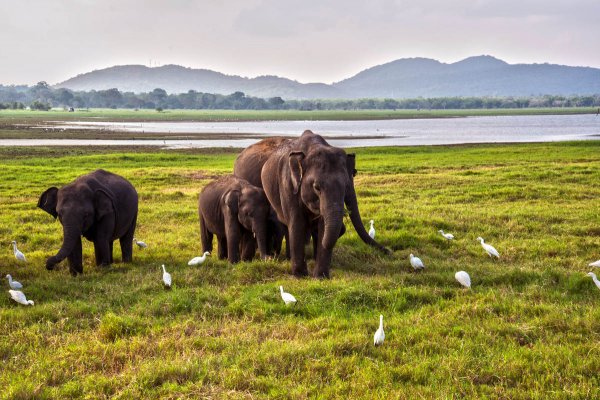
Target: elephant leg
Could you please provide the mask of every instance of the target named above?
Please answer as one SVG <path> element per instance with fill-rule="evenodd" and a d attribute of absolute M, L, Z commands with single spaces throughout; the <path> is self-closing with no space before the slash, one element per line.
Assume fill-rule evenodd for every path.
<path fill-rule="evenodd" d="M 126 233 L 119 239 L 122 255 L 122 260 L 124 263 L 128 263 L 132 262 L 133 250 L 133 239 L 136 226 L 137 214 L 133 220 L 132 224 Z M 111 253 L 112 256 L 112 250 Z"/>
<path fill-rule="evenodd" d="M 227 259 L 228 255 L 227 250 L 227 240 L 225 237 L 221 237 L 217 236 L 218 246 L 218 258 L 221 259 Z"/>
<path fill-rule="evenodd" d="M 102 240 L 96 239 L 94 242 L 94 246 L 96 262 L 96 266 L 105 266 L 110 265 L 110 242 L 106 240 Z"/>
<path fill-rule="evenodd" d="M 201 215 L 200 217 L 200 229 L 202 249 L 203 252 L 212 252 L 213 248 L 213 233 L 209 231 L 206 227 L 206 224 L 203 217 Z"/>
<path fill-rule="evenodd" d="M 318 226 L 313 226 L 311 229 L 311 233 L 313 252 L 313 257 L 316 261 L 318 253 Z M 321 219 L 320 217 L 319 220 Z"/>
<path fill-rule="evenodd" d="M 291 259 L 290 245 L 289 236 L 289 232 L 287 226 L 284 228 L 284 232 L 283 234 L 285 239 L 286 245 L 286 250 L 285 255 L 286 253 L 286 259 L 289 260 Z"/>
<path fill-rule="evenodd" d="M 244 261 L 251 261 L 254 257 L 256 253 L 256 242 L 249 232 L 245 232 L 242 236 L 241 243 L 241 259 Z"/>
<path fill-rule="evenodd" d="M 82 262 L 82 242 L 80 236 L 74 246 L 72 253 L 67 256 L 70 271 L 71 275 L 75 276 L 79 273 L 83 273 Z"/>
<path fill-rule="evenodd" d="M 113 255 L 114 241 L 110 240 L 112 241 L 109 241 L 109 264 L 113 264 L 114 262 Z"/>
<path fill-rule="evenodd" d="M 317 278 L 330 278 L 330 267 L 333 249 L 327 249 L 322 246 L 322 242 L 325 226 L 323 218 L 319 218 L 318 229 L 318 236 L 316 240 L 317 244 L 317 252 L 315 267 L 313 271 L 313 276 Z"/>
<path fill-rule="evenodd" d="M 289 242 L 285 243 L 290 249 L 292 272 L 295 276 L 299 277 L 308 275 L 307 265 L 305 259 L 305 243 L 307 232 L 307 223 L 301 215 L 297 215 L 291 222 L 288 227 Z"/>

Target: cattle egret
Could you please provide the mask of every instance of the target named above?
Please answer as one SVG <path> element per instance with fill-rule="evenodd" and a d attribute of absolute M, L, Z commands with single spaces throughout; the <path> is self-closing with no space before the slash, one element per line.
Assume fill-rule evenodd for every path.
<path fill-rule="evenodd" d="M 146 243 L 142 241 L 139 241 L 135 238 L 133 238 L 133 240 L 138 247 L 142 248 L 146 248 L 148 247 Z"/>
<path fill-rule="evenodd" d="M 12 299 L 18 303 L 25 305 L 34 305 L 34 301 L 32 300 L 27 300 L 25 294 L 22 292 L 18 290 L 11 290 L 7 291 L 10 293 Z"/>
<path fill-rule="evenodd" d="M 415 271 L 424 269 L 425 267 L 421 259 L 417 257 L 415 257 L 411 252 L 410 257 L 410 263 L 413 268 Z"/>
<path fill-rule="evenodd" d="M 12 243 L 14 255 L 18 261 L 26 262 L 26 259 L 23 253 L 19 250 L 18 250 L 16 241 L 12 241 Z"/>
<path fill-rule="evenodd" d="M 165 287 L 171 288 L 172 279 L 170 274 L 166 271 L 164 263 L 162 266 L 163 272 L 163 280 Z"/>
<path fill-rule="evenodd" d="M 369 235 L 372 239 L 375 239 L 375 236 L 376 232 L 374 226 L 374 220 L 370 220 L 370 228 L 368 233 Z"/>
<path fill-rule="evenodd" d="M 596 261 L 592 263 L 589 264 L 589 266 L 594 267 L 600 267 L 600 260 Z"/>
<path fill-rule="evenodd" d="M 13 280 L 10 274 L 7 274 L 6 277 L 8 279 L 9 285 L 11 289 L 20 289 L 23 287 L 21 283 Z"/>
<path fill-rule="evenodd" d="M 284 291 L 282 286 L 280 286 L 280 290 L 281 296 L 283 300 L 286 305 L 293 304 L 295 304 L 297 300 L 296 300 L 294 296 L 289 293 L 285 292 Z"/>
<path fill-rule="evenodd" d="M 205 262 L 207 256 L 210 255 L 210 252 L 206 251 L 203 255 L 199 257 L 195 257 L 191 259 L 188 263 L 188 265 L 200 265 Z"/>
<path fill-rule="evenodd" d="M 480 241 L 481 244 L 484 249 L 490 257 L 494 257 L 499 258 L 499 254 L 497 250 L 492 246 L 488 244 L 484 243 L 484 239 L 480 237 L 479 236 L 476 240 Z"/>
<path fill-rule="evenodd" d="M 374 336 L 374 344 L 375 346 L 382 345 L 384 341 L 385 337 L 385 335 L 383 325 L 383 315 L 380 315 L 380 322 L 379 327 L 375 333 Z"/>
<path fill-rule="evenodd" d="M 448 240 L 452 240 L 454 239 L 454 235 L 450 233 L 444 233 L 444 231 L 442 230 L 437 231 L 446 239 Z"/>
<path fill-rule="evenodd" d="M 463 286 L 467 288 L 471 288 L 471 282 L 470 277 L 468 273 L 464 271 L 460 271 L 455 274 L 455 279 Z"/>
<path fill-rule="evenodd" d="M 597 278 L 595 274 L 591 272 L 590 271 L 587 275 L 592 277 L 592 279 L 597 287 L 600 289 L 600 282 Z"/>

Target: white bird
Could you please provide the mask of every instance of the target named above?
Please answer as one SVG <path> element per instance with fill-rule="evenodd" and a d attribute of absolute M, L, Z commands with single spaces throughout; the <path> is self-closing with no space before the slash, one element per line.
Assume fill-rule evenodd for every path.
<path fill-rule="evenodd" d="M 425 267 L 421 259 L 417 257 L 415 257 L 411 252 L 410 257 L 410 263 L 413 268 L 415 271 L 424 269 Z"/>
<path fill-rule="evenodd" d="M 294 296 L 289 293 L 285 292 L 284 291 L 282 286 L 280 286 L 280 290 L 281 296 L 283 300 L 286 305 L 293 304 L 295 304 L 297 300 L 296 300 Z"/>
<path fill-rule="evenodd" d="M 12 241 L 13 251 L 15 256 L 18 261 L 26 262 L 26 259 L 23 253 L 19 250 L 18 250 L 16 241 Z"/>
<path fill-rule="evenodd" d="M 444 231 L 442 230 L 437 231 L 446 239 L 448 240 L 452 240 L 454 239 L 454 235 L 450 233 L 444 233 Z"/>
<path fill-rule="evenodd" d="M 136 240 L 136 238 L 133 238 L 133 240 L 137 246 L 139 246 L 141 248 L 146 248 L 148 247 L 146 243 L 145 242 Z"/>
<path fill-rule="evenodd" d="M 375 239 L 375 236 L 376 232 L 374 226 L 374 220 L 370 220 L 370 228 L 368 233 L 369 235 L 372 239 Z"/>
<path fill-rule="evenodd" d="M 478 237 L 476 240 L 480 241 L 481 244 L 484 249 L 490 257 L 494 257 L 498 258 L 500 257 L 498 251 L 492 246 L 488 244 L 484 243 L 484 239 L 482 237 Z"/>
<path fill-rule="evenodd" d="M 595 274 L 591 272 L 590 271 L 587 275 L 592 277 L 592 279 L 597 287 L 600 289 L 600 280 L 598 280 Z"/>
<path fill-rule="evenodd" d="M 11 289 L 20 289 L 23 287 L 21 283 L 13 280 L 11 275 L 7 273 L 6 278 L 8 279 L 9 285 Z"/>
<path fill-rule="evenodd" d="M 210 252 L 206 251 L 202 256 L 192 258 L 188 263 L 188 265 L 200 265 L 205 262 L 207 256 L 210 255 Z"/>
<path fill-rule="evenodd" d="M 165 268 L 165 267 L 164 263 L 162 266 L 163 272 L 163 281 L 165 286 L 169 288 L 171 287 L 172 279 L 170 273 L 167 272 Z"/>
<path fill-rule="evenodd" d="M 593 262 L 588 265 L 591 267 L 600 267 L 600 260 Z"/>
<path fill-rule="evenodd" d="M 385 337 L 385 335 L 383 325 L 383 315 L 380 315 L 380 324 L 378 329 L 377 330 L 374 335 L 374 344 L 375 346 L 382 345 L 384 341 Z"/>
<path fill-rule="evenodd" d="M 12 299 L 17 302 L 24 305 L 34 305 L 34 301 L 32 300 L 27 300 L 25 294 L 22 292 L 18 290 L 11 290 L 7 291 L 10 293 Z"/>
<path fill-rule="evenodd" d="M 470 277 L 468 273 L 464 271 L 457 271 L 455 275 L 455 279 L 463 286 L 469 288 L 471 287 L 471 282 Z"/>

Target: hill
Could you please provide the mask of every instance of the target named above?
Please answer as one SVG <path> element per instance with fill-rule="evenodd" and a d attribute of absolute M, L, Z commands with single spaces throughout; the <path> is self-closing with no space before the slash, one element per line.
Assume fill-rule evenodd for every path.
<path fill-rule="evenodd" d="M 475 56 L 453 63 L 443 63 L 436 60 L 424 58 L 401 59 L 364 70 L 354 76 L 331 85 L 320 83 L 303 83 L 276 76 L 261 76 L 254 78 L 247 78 L 204 69 L 194 69 L 173 65 L 151 68 L 140 65 L 117 66 L 82 74 L 56 85 L 73 90 L 101 90 L 116 88 L 122 91 L 147 92 L 159 87 L 170 93 L 184 93 L 191 89 L 201 92 L 225 94 L 241 91 L 248 95 L 267 98 L 277 96 L 287 99 L 349 98 L 401 98 L 469 96 L 526 96 L 550 94 L 555 95 L 584 95 L 600 93 L 600 69 L 549 64 L 510 64 L 490 56 Z"/>

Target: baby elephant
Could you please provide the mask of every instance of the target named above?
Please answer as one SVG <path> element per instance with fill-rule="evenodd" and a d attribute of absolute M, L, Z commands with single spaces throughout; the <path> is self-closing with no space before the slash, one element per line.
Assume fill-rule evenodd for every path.
<path fill-rule="evenodd" d="M 262 260 L 267 258 L 267 227 L 270 217 L 270 205 L 263 190 L 251 184 L 246 180 L 229 175 L 212 182 L 203 189 L 199 196 L 199 210 L 201 237 L 203 252 L 212 251 L 213 234 L 216 234 L 218 242 L 218 255 L 221 260 L 227 258 L 232 264 L 240 261 L 240 246 L 243 250 L 242 259 L 249 260 L 254 256 L 257 243 Z"/>
<path fill-rule="evenodd" d="M 52 187 L 46 190 L 40 197 L 37 206 L 60 220 L 63 227 L 63 244 L 57 254 L 47 259 L 46 268 L 51 270 L 57 264 L 66 258 L 69 260 L 70 271 L 73 276 L 83 272 L 82 263 L 82 248 L 81 235 L 93 242 L 95 251 L 96 265 L 107 265 L 113 263 L 113 241 L 119 238 L 121 247 L 123 262 L 132 262 L 132 242 L 136 225 L 138 209 L 138 196 L 136 191 L 129 181 L 115 174 L 100 169 L 86 175 L 80 176 L 73 182 L 60 188 Z"/>

